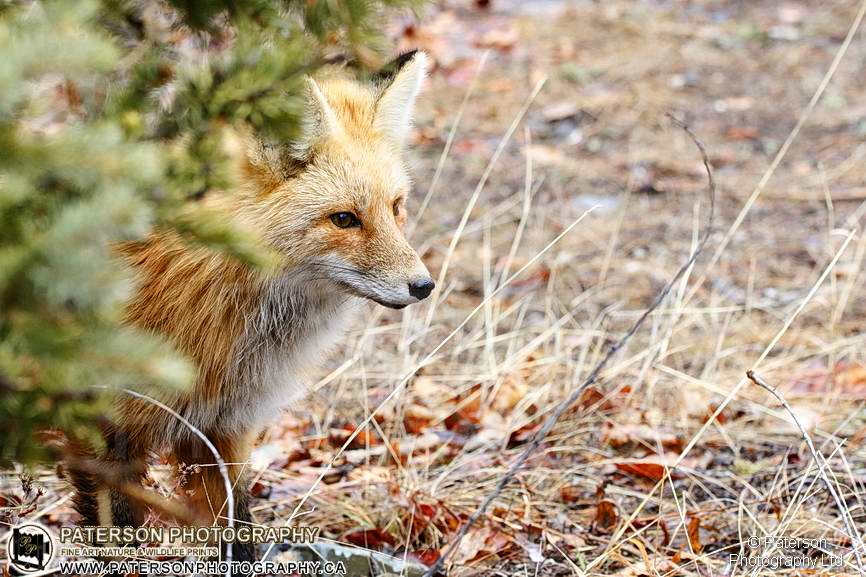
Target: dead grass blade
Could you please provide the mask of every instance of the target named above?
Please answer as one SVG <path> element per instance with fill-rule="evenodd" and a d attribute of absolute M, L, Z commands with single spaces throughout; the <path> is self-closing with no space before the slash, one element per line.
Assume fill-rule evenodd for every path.
<path fill-rule="evenodd" d="M 776 388 L 770 385 L 759 375 L 750 369 L 746 374 L 749 380 L 766 390 L 777 399 L 788 413 L 799 430 L 810 451 L 822 480 L 833 498 L 836 505 L 839 510 L 845 525 L 846 531 L 856 558 L 859 570 L 861 575 L 866 575 L 860 550 L 863 546 L 863 542 L 850 517 L 850 512 L 836 490 L 835 484 L 828 478 L 826 470 L 827 466 L 826 459 L 817 451 L 809 434 L 785 398 L 780 394 Z"/>

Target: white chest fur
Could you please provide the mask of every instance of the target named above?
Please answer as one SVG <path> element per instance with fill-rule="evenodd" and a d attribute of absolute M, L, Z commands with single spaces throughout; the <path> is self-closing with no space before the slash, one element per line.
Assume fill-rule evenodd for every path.
<path fill-rule="evenodd" d="M 237 432 L 263 426 L 277 415 L 282 407 L 304 395 L 313 377 L 313 373 L 343 335 L 349 320 L 353 317 L 357 299 L 345 295 L 322 283 L 311 283 L 287 276 L 269 283 L 265 289 L 259 307 L 247 320 L 244 334 L 236 349 L 230 383 L 225 389 L 224 400 L 217 418 L 218 428 Z"/>

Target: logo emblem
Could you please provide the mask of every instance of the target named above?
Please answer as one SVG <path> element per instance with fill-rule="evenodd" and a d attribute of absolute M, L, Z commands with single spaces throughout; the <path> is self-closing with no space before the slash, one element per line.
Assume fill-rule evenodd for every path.
<path fill-rule="evenodd" d="M 54 552 L 54 546 L 52 537 L 46 528 L 38 524 L 30 523 L 14 527 L 7 543 L 7 552 L 11 566 L 23 572 L 28 573 L 45 569 L 50 562 Z"/>

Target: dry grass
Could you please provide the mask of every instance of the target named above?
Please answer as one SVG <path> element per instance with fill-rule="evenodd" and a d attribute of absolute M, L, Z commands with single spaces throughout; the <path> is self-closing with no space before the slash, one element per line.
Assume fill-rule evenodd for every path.
<path fill-rule="evenodd" d="M 699 157 L 686 136 L 664 119 L 667 111 L 686 119 L 710 152 L 719 182 L 718 228 L 705 255 L 604 372 L 601 380 L 563 419 L 450 560 L 452 575 L 730 575 L 729 559 L 750 536 L 824 537 L 845 560 L 844 573 L 858 574 L 840 509 L 828 493 L 799 431 L 776 399 L 746 381 L 745 370 L 756 369 L 779 389 L 808 429 L 857 531 L 866 533 L 866 448 L 863 280 L 866 161 L 863 70 L 866 38 L 856 35 L 813 111 L 803 116 L 858 12 L 858 3 L 786 4 L 701 1 L 676 9 L 676 3 L 540 3 L 533 9 L 494 0 L 492 13 L 450 5 L 433 11 L 406 43 L 424 43 L 443 67 L 432 77 L 419 123 L 416 207 L 422 202 L 485 44 L 494 46 L 473 90 L 429 203 L 412 236 L 434 274 L 441 274 L 435 298 L 399 313 L 370 308 L 307 400 L 266 433 L 251 465 L 260 497 L 253 510 L 262 524 L 293 522 L 319 526 L 326 537 L 403 555 L 441 551 L 457 528 L 486 496 L 544 418 L 587 374 L 692 251 L 700 233 L 704 180 Z M 67 520 L 68 498 L 49 474 L 39 480 L 49 493 L 29 516 Z M 503 283 L 592 206 L 596 209 L 508 286 Z M 542 76 L 550 77 L 519 123 L 521 108 Z M 735 575 L 800 574 L 792 570 L 739 568 Z M 515 135 L 489 165 L 510 126 Z M 792 133 L 790 146 L 773 167 L 773 158 Z M 351 432 L 367 420 L 369 424 L 341 451 Z"/>

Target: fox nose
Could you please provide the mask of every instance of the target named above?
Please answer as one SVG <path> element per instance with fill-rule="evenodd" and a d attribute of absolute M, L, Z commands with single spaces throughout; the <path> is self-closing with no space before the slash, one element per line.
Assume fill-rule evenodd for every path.
<path fill-rule="evenodd" d="M 427 298 L 435 287 L 433 280 L 428 278 L 408 282 L 408 286 L 409 294 L 419 300 Z"/>

